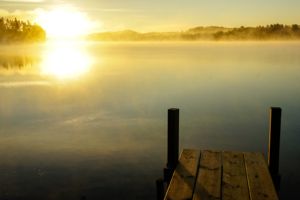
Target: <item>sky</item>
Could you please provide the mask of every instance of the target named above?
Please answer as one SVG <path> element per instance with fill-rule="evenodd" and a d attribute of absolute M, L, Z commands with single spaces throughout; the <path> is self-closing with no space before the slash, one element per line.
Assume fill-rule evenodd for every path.
<path fill-rule="evenodd" d="M 33 20 L 39 12 L 58 8 L 62 6 L 71 8 L 85 15 L 94 25 L 92 31 L 113 31 L 118 30 L 131 29 L 143 32 L 150 31 L 179 31 L 198 26 L 209 26 L 211 25 L 233 27 L 265 25 L 274 23 L 293 24 L 300 24 L 300 0 L 253 0 L 249 1 L 245 0 L 154 0 L 61 0 L 0 0 L 0 16 L 8 16 L 6 15 L 21 17 L 25 19 Z"/>

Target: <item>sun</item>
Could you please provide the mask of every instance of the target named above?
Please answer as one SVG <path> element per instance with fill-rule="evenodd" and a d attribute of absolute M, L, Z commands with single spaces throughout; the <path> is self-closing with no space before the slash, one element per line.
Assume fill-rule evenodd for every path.
<path fill-rule="evenodd" d="M 84 13 L 80 12 L 73 8 L 66 7 L 62 7 L 47 11 L 41 10 L 38 15 L 35 21 L 44 28 L 49 38 L 72 38 L 84 35 L 90 32 L 92 27 L 92 23 L 87 17 Z"/>

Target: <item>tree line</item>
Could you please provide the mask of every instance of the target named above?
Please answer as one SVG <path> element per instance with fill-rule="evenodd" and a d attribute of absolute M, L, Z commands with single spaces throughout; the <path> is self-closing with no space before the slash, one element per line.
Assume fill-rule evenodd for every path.
<path fill-rule="evenodd" d="M 270 24 L 272 25 L 253 27 L 245 27 L 235 28 L 226 32 L 222 31 L 217 32 L 213 35 L 215 40 L 295 40 L 293 39 L 299 40 L 300 38 L 300 26 L 297 24 L 290 25 L 276 24 Z"/>
<path fill-rule="evenodd" d="M 46 40 L 46 32 L 40 26 L 36 24 L 32 24 L 31 22 L 27 21 L 18 20 L 17 18 L 12 19 L 1 17 L 0 20 L 0 43 L 23 43 L 38 42 L 42 42 Z"/>

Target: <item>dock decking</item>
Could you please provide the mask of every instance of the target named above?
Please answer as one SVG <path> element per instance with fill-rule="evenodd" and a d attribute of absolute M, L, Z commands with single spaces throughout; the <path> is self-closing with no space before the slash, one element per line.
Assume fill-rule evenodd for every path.
<path fill-rule="evenodd" d="M 243 152 L 216 151 L 206 150 L 201 151 L 192 149 L 184 149 L 182 152 L 177 165 L 173 174 L 164 199 L 167 200 L 185 200 L 189 199 L 198 200 L 263 200 L 278 200 L 278 198 L 268 168 L 266 161 L 261 153 Z"/>
<path fill-rule="evenodd" d="M 277 192 L 280 187 L 279 160 L 280 146 L 281 112 L 281 107 L 270 107 L 270 113 L 268 155 L 268 165 L 262 153 L 252 152 L 243 152 L 221 151 L 186 149 L 182 151 L 181 155 L 178 160 L 179 146 L 179 108 L 173 108 L 168 109 L 168 129 L 167 164 L 163 171 L 163 178 L 156 179 L 157 195 L 157 200 L 251 200 L 278 200 Z"/>

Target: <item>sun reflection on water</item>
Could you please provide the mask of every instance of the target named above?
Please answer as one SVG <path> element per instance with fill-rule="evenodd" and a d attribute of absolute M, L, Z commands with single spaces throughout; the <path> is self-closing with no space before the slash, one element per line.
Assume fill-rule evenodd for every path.
<path fill-rule="evenodd" d="M 75 78 L 88 72 L 90 68 L 92 63 L 92 59 L 84 47 L 84 44 L 77 42 L 70 42 L 54 41 L 48 44 L 43 54 L 43 57 L 41 65 L 41 74 L 53 76 L 59 79 L 66 79 Z"/>

